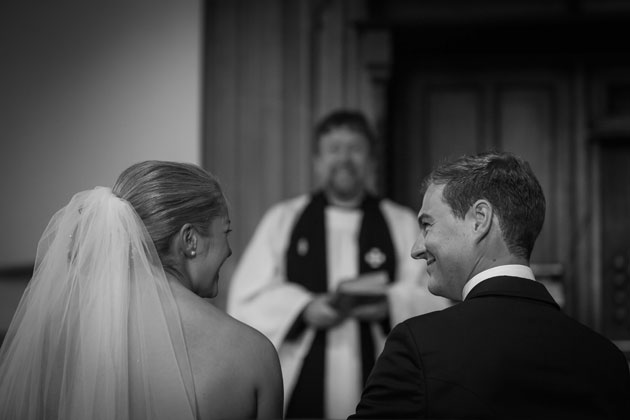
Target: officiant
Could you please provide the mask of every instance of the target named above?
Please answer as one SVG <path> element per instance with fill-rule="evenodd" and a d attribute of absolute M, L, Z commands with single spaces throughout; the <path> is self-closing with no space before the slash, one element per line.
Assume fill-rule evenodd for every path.
<path fill-rule="evenodd" d="M 314 132 L 314 165 L 319 187 L 316 191 L 275 204 L 263 217 L 244 253 L 232 278 L 227 310 L 235 317 L 261 331 L 272 341 L 279 353 L 284 379 L 287 418 L 344 418 L 355 410 L 365 381 L 391 327 L 406 318 L 446 307 L 450 302 L 428 293 L 425 267 L 410 258 L 410 251 L 419 230 L 415 215 L 408 209 L 372 193 L 369 186 L 375 172 L 374 149 L 376 138 L 365 116 L 361 112 L 341 109 L 326 115 L 316 126 Z M 339 283 L 352 281 L 352 290 L 361 290 L 361 281 L 369 285 L 370 300 L 351 299 L 354 305 L 337 306 Z"/>

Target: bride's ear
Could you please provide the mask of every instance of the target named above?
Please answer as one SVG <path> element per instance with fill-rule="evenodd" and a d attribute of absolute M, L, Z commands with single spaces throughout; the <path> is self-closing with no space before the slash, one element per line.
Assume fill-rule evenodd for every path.
<path fill-rule="evenodd" d="M 186 222 L 181 228 L 178 235 L 179 236 L 180 248 L 182 252 L 186 257 L 191 258 L 195 258 L 197 250 L 198 235 L 194 227 L 190 224 Z"/>

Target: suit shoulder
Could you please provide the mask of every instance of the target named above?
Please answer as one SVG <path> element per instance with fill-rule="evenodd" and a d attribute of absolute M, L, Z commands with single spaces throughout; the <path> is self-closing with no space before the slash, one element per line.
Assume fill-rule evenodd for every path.
<path fill-rule="evenodd" d="M 461 309 L 460 307 L 461 303 L 457 303 L 446 308 L 415 316 L 404 321 L 400 324 L 405 324 L 413 330 L 425 328 L 434 328 L 453 322 L 457 322 L 458 319 L 461 319 Z"/>
<path fill-rule="evenodd" d="M 608 352 L 613 357 L 617 358 L 627 364 L 625 356 L 621 350 L 608 338 L 596 331 L 576 320 L 563 312 L 561 312 L 561 316 L 565 318 L 567 321 L 575 326 L 576 331 L 586 339 L 588 338 L 589 341 L 592 346 L 596 346 L 603 352 Z M 584 344 L 587 343 L 585 339 Z"/>

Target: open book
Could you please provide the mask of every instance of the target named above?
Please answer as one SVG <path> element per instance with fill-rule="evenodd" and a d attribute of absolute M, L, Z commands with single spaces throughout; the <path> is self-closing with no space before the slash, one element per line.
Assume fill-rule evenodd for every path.
<path fill-rule="evenodd" d="M 342 312 L 347 312 L 357 306 L 368 304 L 377 303 L 386 299 L 386 293 L 388 281 L 388 274 L 384 271 L 377 271 L 370 273 L 364 274 L 358 277 L 342 281 L 338 286 L 331 303 L 334 308 Z"/>

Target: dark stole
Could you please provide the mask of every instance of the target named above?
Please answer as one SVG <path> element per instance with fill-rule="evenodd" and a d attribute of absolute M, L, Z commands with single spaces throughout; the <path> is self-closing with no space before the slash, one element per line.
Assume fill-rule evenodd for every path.
<path fill-rule="evenodd" d="M 288 281 L 300 284 L 313 293 L 326 293 L 328 289 L 326 252 L 325 212 L 328 202 L 323 192 L 319 191 L 313 194 L 311 200 L 295 223 L 286 253 L 286 272 Z M 360 206 L 363 216 L 359 233 L 358 256 L 360 274 L 385 270 L 391 282 L 396 276 L 396 255 L 389 228 L 379 206 L 380 199 L 367 193 Z M 326 340 L 326 330 L 317 330 L 311 349 L 305 359 L 295 387 L 293 391 L 285 414 L 287 418 L 322 418 L 324 414 L 324 372 Z M 375 355 L 374 344 L 369 322 L 360 322 L 360 330 L 363 383 L 365 383 L 374 363 Z M 286 340 L 296 339 L 307 326 L 300 315 L 287 335 Z M 386 258 L 376 263 L 365 256 L 374 251 Z M 380 324 L 385 334 L 390 332 L 390 319 L 385 319 Z"/>

